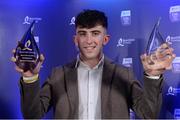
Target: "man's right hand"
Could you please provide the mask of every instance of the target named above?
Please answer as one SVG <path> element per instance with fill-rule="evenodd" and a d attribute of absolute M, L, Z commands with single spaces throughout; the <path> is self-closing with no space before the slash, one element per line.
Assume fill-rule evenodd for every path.
<path fill-rule="evenodd" d="M 42 53 L 40 56 L 40 60 L 36 67 L 33 71 L 29 70 L 25 72 L 22 70 L 24 69 L 22 69 L 16 65 L 15 66 L 16 71 L 19 71 L 17 72 L 22 73 L 20 74 L 24 77 L 31 77 L 35 76 L 39 73 L 43 62 L 45 58 L 44 57 Z M 12 56 L 11 61 L 15 63 L 16 62 L 16 58 L 14 56 L 13 58 Z M 13 56 L 15 52 L 15 49 L 12 50 Z"/>

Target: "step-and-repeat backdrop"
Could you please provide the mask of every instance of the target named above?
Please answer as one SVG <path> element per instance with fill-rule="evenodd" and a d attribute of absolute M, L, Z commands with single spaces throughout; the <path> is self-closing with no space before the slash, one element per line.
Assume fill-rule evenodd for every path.
<path fill-rule="evenodd" d="M 20 101 L 19 82 L 20 74 L 15 71 L 14 67 L 15 65 L 10 61 L 12 54 L 12 50 L 16 47 L 18 40 L 20 40 L 32 21 L 35 20 L 37 21 L 34 28 L 35 39 L 40 49 L 41 53 L 43 53 L 46 58 L 40 73 L 41 83 L 42 85 L 49 74 L 50 74 L 53 67 L 64 64 L 71 61 L 77 56 L 77 50 L 74 45 L 73 40 L 73 36 L 75 32 L 74 23 L 76 14 L 85 9 L 97 9 L 105 12 L 108 17 L 109 27 L 108 32 L 111 36 L 109 44 L 104 47 L 104 52 L 106 56 L 123 65 L 127 67 L 132 67 L 137 78 L 143 83 L 142 79 L 143 71 L 139 56 L 145 52 L 145 50 L 149 36 L 152 30 L 154 25 L 161 16 L 161 21 L 159 30 L 163 37 L 168 42 L 170 42 L 177 56 L 173 62 L 173 66 L 172 70 L 168 71 L 164 74 L 163 101 L 162 109 L 159 118 L 180 118 L 180 43 L 180 0 L 21 0 L 17 1 L 13 0 L 2 0 L 0 3 L 0 118 L 22 118 L 22 115 L 20 105 Z M 53 114 L 52 109 L 46 116 L 46 118 L 52 118 Z M 136 118 L 132 111 L 131 118 Z"/>

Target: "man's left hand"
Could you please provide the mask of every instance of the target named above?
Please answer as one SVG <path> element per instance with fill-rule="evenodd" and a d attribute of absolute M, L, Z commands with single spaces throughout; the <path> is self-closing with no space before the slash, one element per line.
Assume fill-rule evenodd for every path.
<path fill-rule="evenodd" d="M 173 48 L 170 47 L 168 43 L 165 43 L 161 45 L 154 53 L 149 55 L 145 54 L 141 55 L 141 62 L 142 62 L 145 73 L 149 75 L 150 76 L 158 76 L 164 73 L 166 69 L 167 70 L 170 70 L 172 67 L 172 62 L 176 56 L 173 52 Z"/>

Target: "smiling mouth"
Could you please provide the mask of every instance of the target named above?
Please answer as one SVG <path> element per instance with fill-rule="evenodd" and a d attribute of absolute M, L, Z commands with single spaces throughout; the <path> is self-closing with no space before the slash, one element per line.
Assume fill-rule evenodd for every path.
<path fill-rule="evenodd" d="M 96 47 L 94 46 L 89 46 L 87 47 L 83 47 L 87 50 L 92 50 Z"/>

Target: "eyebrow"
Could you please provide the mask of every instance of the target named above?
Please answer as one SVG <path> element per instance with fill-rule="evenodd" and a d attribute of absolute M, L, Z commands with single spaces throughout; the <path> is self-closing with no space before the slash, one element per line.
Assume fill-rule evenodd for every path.
<path fill-rule="evenodd" d="M 79 33 L 83 33 L 81 32 L 85 33 L 88 32 L 84 30 L 80 30 L 76 32 Z M 89 32 L 97 32 L 101 33 L 101 31 L 99 30 L 93 30 Z"/>
<path fill-rule="evenodd" d="M 90 32 L 99 32 L 100 33 L 102 31 L 98 30 L 93 30 Z"/>
<path fill-rule="evenodd" d="M 77 33 L 85 32 L 87 31 L 81 30 L 80 29 Z"/>

